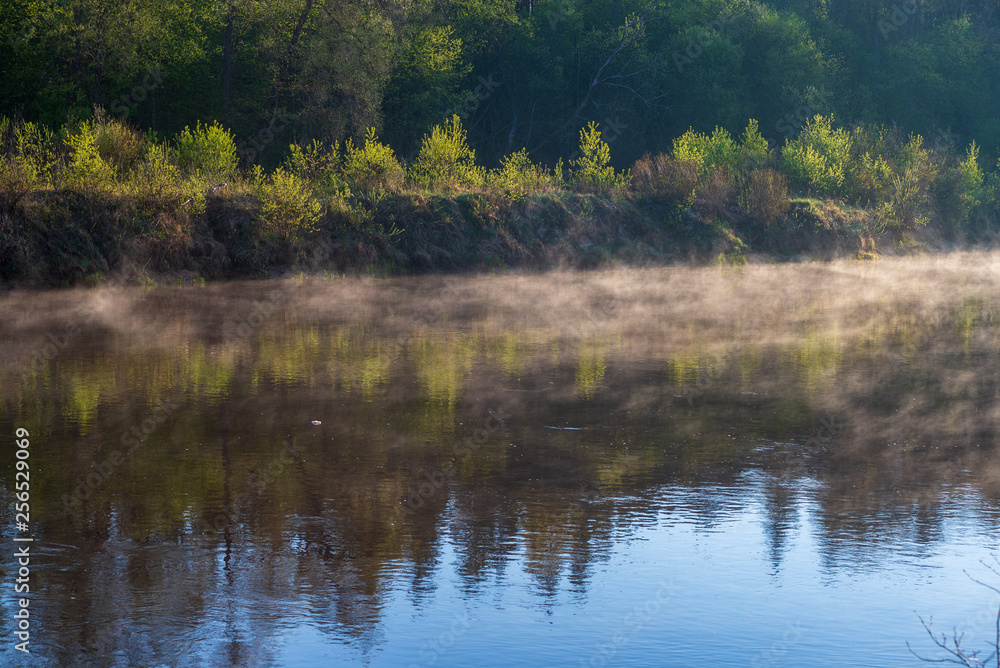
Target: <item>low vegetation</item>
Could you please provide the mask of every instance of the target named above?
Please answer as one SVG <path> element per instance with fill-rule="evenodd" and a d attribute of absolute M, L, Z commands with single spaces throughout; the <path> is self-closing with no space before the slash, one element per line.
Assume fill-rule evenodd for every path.
<path fill-rule="evenodd" d="M 283 163 L 266 173 L 259 165 L 240 165 L 233 135 L 217 123 L 187 127 L 168 141 L 137 130 L 97 109 L 92 118 L 53 128 L 0 118 L 0 270 L 4 279 L 46 282 L 99 281 L 102 276 L 190 272 L 203 276 L 260 275 L 297 266 L 305 269 L 389 273 L 439 270 L 711 259 L 742 262 L 752 252 L 773 257 L 840 250 L 864 259 L 878 257 L 880 249 L 919 245 L 914 235 L 930 222 L 941 237 L 968 239 L 987 230 L 996 213 L 997 176 L 979 166 L 979 148 L 929 150 L 920 136 L 874 126 L 838 127 L 833 116 L 816 115 L 782 146 L 770 146 L 752 119 L 738 138 L 718 127 L 709 135 L 690 130 L 674 140 L 672 153 L 642 156 L 629 170 L 616 170 L 600 126 L 592 122 L 580 130 L 578 152 L 550 168 L 533 162 L 525 148 L 509 154 L 492 170 L 478 164 L 459 115 L 428 132 L 412 162 L 401 160 L 370 128 L 359 143 L 290 145 Z"/>

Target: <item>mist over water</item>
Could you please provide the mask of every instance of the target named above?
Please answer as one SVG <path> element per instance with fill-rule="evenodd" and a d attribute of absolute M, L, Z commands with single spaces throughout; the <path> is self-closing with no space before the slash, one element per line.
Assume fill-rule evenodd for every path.
<path fill-rule="evenodd" d="M 1000 462 L 996 449 L 1000 412 L 1000 254 L 957 253 L 865 263 L 617 270 L 588 273 L 248 282 L 203 287 L 7 293 L 0 302 L 0 433 L 32 432 L 33 646 L 39 665 L 303 666 L 324 665 L 419 666 L 694 666 L 913 666 L 905 641 L 924 656 L 940 659 L 914 612 L 935 618 L 935 630 L 966 630 L 965 647 L 984 650 L 995 637 L 996 595 L 964 574 L 1000 586 L 981 560 L 993 563 L 1000 521 Z M 13 533 L 14 449 L 7 438 L 1 466 L 6 542 Z M 0 599 L 7 629 L 17 602 L 6 585 Z M 13 550 L 3 550 L 4 573 L 16 572 Z"/>

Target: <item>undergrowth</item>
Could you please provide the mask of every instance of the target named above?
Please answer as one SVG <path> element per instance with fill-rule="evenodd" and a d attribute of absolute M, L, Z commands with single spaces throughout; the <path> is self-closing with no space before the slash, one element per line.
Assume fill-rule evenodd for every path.
<path fill-rule="evenodd" d="M 756 252 L 790 256 L 832 243 L 859 258 L 876 259 L 884 248 L 919 248 L 913 234 L 933 220 L 944 235 L 972 234 L 994 218 L 999 178 L 980 167 L 975 143 L 962 154 L 926 148 L 921 137 L 878 127 L 837 128 L 832 117 L 817 116 L 781 148 L 769 146 L 752 120 L 738 138 L 718 127 L 709 135 L 691 130 L 675 140 L 672 154 L 646 155 L 625 171 L 617 169 L 597 123 L 581 128 L 578 152 L 566 164 L 537 165 L 523 148 L 503 158 L 495 169 L 480 166 L 458 115 L 429 131 L 411 165 L 404 163 L 371 127 L 358 142 L 290 144 L 284 163 L 267 173 L 258 165 L 239 166 L 234 136 L 218 123 L 196 125 L 167 140 L 131 127 L 95 109 L 94 117 L 55 129 L 0 116 L 0 278 L 55 283 L 89 282 L 113 275 L 138 277 L 157 272 L 190 272 L 202 276 L 263 275 L 277 271 L 341 273 L 348 270 L 398 273 L 430 270 L 657 262 L 691 259 L 728 264 L 741 263 Z"/>

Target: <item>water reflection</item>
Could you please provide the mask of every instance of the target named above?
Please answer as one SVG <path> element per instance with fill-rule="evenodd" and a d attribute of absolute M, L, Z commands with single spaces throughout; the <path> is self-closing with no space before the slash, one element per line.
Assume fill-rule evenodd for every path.
<path fill-rule="evenodd" d="M 796 665 L 795 654 L 775 652 L 791 603 L 770 591 L 837 592 L 806 643 L 812 654 L 837 656 L 850 623 L 896 632 L 863 647 L 883 665 L 907 665 L 904 641 L 921 639 L 912 614 L 917 598 L 869 617 L 837 606 L 865 596 L 865 586 L 842 578 L 882 572 L 913 590 L 913 567 L 975 562 L 980 547 L 995 547 L 1000 479 L 997 457 L 998 312 L 992 256 L 964 255 L 947 260 L 748 269 L 743 272 L 639 270 L 577 275 L 230 284 L 200 288 L 8 295 L 1 330 L 2 433 L 21 425 L 32 431 L 34 534 L 44 557 L 34 573 L 38 652 L 56 665 L 310 665 L 319 660 L 377 665 L 512 665 L 531 661 L 531 642 L 545 646 L 550 666 L 652 660 L 666 652 L 675 666 L 696 658 L 696 647 L 713 647 L 722 665 L 746 665 L 749 650 L 775 665 Z M 658 612 L 595 655 L 592 647 L 671 576 L 671 623 Z M 969 589 L 941 576 L 918 597 L 957 614 L 971 614 Z M 751 608 L 721 636 L 709 620 Z M 4 490 L 11 490 L 13 456 L 4 456 Z"/>

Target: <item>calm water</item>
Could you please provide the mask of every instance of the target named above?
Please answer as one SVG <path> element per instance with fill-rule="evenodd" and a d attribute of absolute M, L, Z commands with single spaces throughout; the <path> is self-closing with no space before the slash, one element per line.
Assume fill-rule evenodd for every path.
<path fill-rule="evenodd" d="M 31 646 L 35 665 L 156 666 L 920 666 L 905 642 L 928 658 L 941 658 L 916 617 L 934 617 L 937 630 L 964 629 L 967 649 L 984 649 L 994 635 L 998 596 L 968 576 L 993 584 L 1000 523 L 1000 329 L 1000 255 L 958 254 L 944 257 L 825 265 L 382 280 L 289 280 L 176 288 L 7 293 L 0 298 L 0 480 L 3 489 L 2 664 L 29 664 L 13 647 L 15 555 L 13 430 L 21 426 L 31 433 Z"/>

